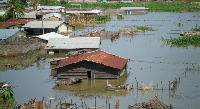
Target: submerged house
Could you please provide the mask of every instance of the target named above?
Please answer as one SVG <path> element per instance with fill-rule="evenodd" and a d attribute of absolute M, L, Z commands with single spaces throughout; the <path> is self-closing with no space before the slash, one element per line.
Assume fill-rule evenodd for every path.
<path fill-rule="evenodd" d="M 42 21 L 44 22 L 40 21 L 32 21 L 26 24 L 27 25 L 22 26 L 23 29 L 28 32 L 28 35 L 39 35 L 43 34 L 43 27 L 44 29 L 44 33 L 54 32 L 62 34 L 67 34 L 68 32 L 72 32 L 72 26 L 68 24 L 63 21 Z"/>
<path fill-rule="evenodd" d="M 142 14 L 147 14 L 148 12 L 148 8 L 142 7 L 121 7 L 120 10 L 124 10 L 125 14 L 128 15 Z"/>
<path fill-rule="evenodd" d="M 35 36 L 35 38 L 39 38 L 41 42 L 42 46 L 46 46 L 47 42 L 48 44 L 49 39 L 54 38 L 55 40 L 59 38 L 61 39 L 64 38 L 69 38 L 69 36 L 67 36 L 53 32 L 49 32 L 51 33 L 42 34 L 42 35 Z"/>
<path fill-rule="evenodd" d="M 76 37 L 74 38 L 50 38 L 45 48 L 46 49 L 48 53 L 67 53 L 69 51 L 74 50 L 89 49 L 93 51 L 99 49 L 100 45 L 100 37 Z"/>
<path fill-rule="evenodd" d="M 93 10 L 80 10 L 70 11 L 66 11 L 66 15 L 76 14 L 83 15 L 101 15 L 104 13 L 100 10 L 95 10 L 97 9 Z"/>
<path fill-rule="evenodd" d="M 6 41 L 10 41 L 15 39 L 19 37 L 26 37 L 26 32 L 19 29 L 0 29 L 0 38 L 1 42 L 2 40 Z"/>
<path fill-rule="evenodd" d="M 58 64 L 55 68 L 57 72 L 56 77 L 57 75 L 57 79 L 77 78 L 90 79 L 117 79 L 121 77 L 119 76 L 122 76 L 126 68 L 129 59 L 122 58 L 122 57 L 107 53 L 107 52 L 101 50 L 98 50 L 94 51 L 82 54 L 78 56 L 66 58 L 64 59 L 56 60 L 49 62 L 52 64 Z"/>

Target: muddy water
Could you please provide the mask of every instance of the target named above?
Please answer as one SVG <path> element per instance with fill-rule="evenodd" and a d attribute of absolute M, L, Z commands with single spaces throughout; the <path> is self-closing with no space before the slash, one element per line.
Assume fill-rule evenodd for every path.
<path fill-rule="evenodd" d="M 185 48 L 179 47 L 171 47 L 167 45 L 163 45 L 161 38 L 178 37 L 180 32 L 191 32 L 192 28 L 196 27 L 196 25 L 200 26 L 200 13 L 149 13 L 145 15 L 130 15 L 124 16 L 124 19 L 119 21 L 114 15 L 112 21 L 105 24 L 99 24 L 94 28 L 89 28 L 77 31 L 75 35 L 81 34 L 98 29 L 105 29 L 109 31 L 117 31 L 122 28 L 134 28 L 137 26 L 146 26 L 151 27 L 157 31 L 148 31 L 144 33 L 139 33 L 138 35 L 131 37 L 121 36 L 120 38 L 113 41 L 109 40 L 102 40 L 101 43 L 100 48 L 106 52 L 114 54 L 127 58 L 131 60 L 128 64 L 127 73 L 121 78 L 117 80 L 108 80 L 108 82 L 117 85 L 128 83 L 133 84 L 135 89 L 129 92 L 119 91 L 114 92 L 104 91 L 107 80 L 84 80 L 83 83 L 72 86 L 61 87 L 55 86 L 54 79 L 50 76 L 51 72 L 49 61 L 56 57 L 57 58 L 65 56 L 65 55 L 48 56 L 46 60 L 36 61 L 30 61 L 28 57 L 24 58 L 11 59 L 3 58 L 0 61 L 7 63 L 13 63 L 13 61 L 28 63 L 32 62 L 32 64 L 24 69 L 20 70 L 0 70 L 0 81 L 11 81 L 12 85 L 15 86 L 14 91 L 15 92 L 14 97 L 19 104 L 22 104 L 35 97 L 40 101 L 44 95 L 47 101 L 51 97 L 57 98 L 61 96 L 66 98 L 69 103 L 71 99 L 79 105 L 81 104 L 81 98 L 86 102 L 89 107 L 94 107 L 94 101 L 97 96 L 97 106 L 105 106 L 107 98 L 113 108 L 117 100 L 119 100 L 120 109 L 126 108 L 129 105 L 141 102 L 146 102 L 156 95 L 164 102 L 168 105 L 172 104 L 174 108 L 179 109 L 187 108 L 194 109 L 199 108 L 200 98 L 200 70 L 200 48 L 191 46 Z M 141 87 L 142 80 L 147 85 L 153 81 L 153 86 L 158 87 L 162 86 L 168 88 L 169 84 L 169 81 L 173 81 L 175 77 L 180 77 L 180 82 L 177 88 L 174 92 L 167 90 L 158 90 L 143 92 L 145 91 L 136 90 L 136 80 Z M 197 69 L 185 72 L 186 67 Z M 59 100 L 57 99 L 51 103 L 55 106 Z"/>

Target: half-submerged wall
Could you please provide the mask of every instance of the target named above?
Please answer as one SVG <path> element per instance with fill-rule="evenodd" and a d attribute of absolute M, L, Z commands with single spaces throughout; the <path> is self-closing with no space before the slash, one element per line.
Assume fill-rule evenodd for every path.
<path fill-rule="evenodd" d="M 122 69 L 121 70 L 114 68 L 109 67 L 102 64 L 94 63 L 95 62 L 85 61 L 86 60 L 73 64 L 63 67 L 57 69 L 57 79 L 75 78 L 80 78 L 78 77 L 82 78 L 87 79 L 89 78 L 94 79 L 116 79 L 120 77 L 122 75 L 125 68 L 125 67 Z"/>

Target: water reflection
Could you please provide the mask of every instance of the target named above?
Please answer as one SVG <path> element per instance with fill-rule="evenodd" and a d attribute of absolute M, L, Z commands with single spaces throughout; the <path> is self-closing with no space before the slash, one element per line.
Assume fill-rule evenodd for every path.
<path fill-rule="evenodd" d="M 126 96 L 131 93 L 129 92 L 131 91 L 107 91 L 105 90 L 107 86 L 107 82 L 112 85 L 122 85 L 126 84 L 126 81 L 129 75 L 129 72 L 128 74 L 126 69 L 126 72 L 118 79 L 98 79 L 94 80 L 88 79 L 83 80 L 81 83 L 67 86 L 57 86 L 57 85 L 53 87 L 53 91 L 54 90 L 58 92 L 64 90 L 70 93 L 71 95 L 80 96 L 84 98 L 92 97 L 97 96 L 101 97 L 102 96 L 106 97 L 106 98 L 110 96 Z"/>
<path fill-rule="evenodd" d="M 35 50 L 37 51 L 32 51 L 27 54 L 23 55 L 25 56 L 8 57 L 4 58 L 6 57 L 0 57 L 0 71 L 6 72 L 4 71 L 9 70 L 21 70 L 25 69 L 30 66 L 31 66 L 36 62 L 38 68 L 40 67 L 40 63 L 38 62 L 39 58 L 45 57 L 46 55 L 46 51 L 42 50 Z"/>

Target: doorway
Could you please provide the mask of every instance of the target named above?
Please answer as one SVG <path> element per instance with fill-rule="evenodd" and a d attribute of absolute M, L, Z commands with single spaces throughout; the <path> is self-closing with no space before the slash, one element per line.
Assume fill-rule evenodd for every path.
<path fill-rule="evenodd" d="M 92 72 L 91 71 L 87 71 L 87 75 L 88 79 L 91 79 L 92 75 Z"/>

